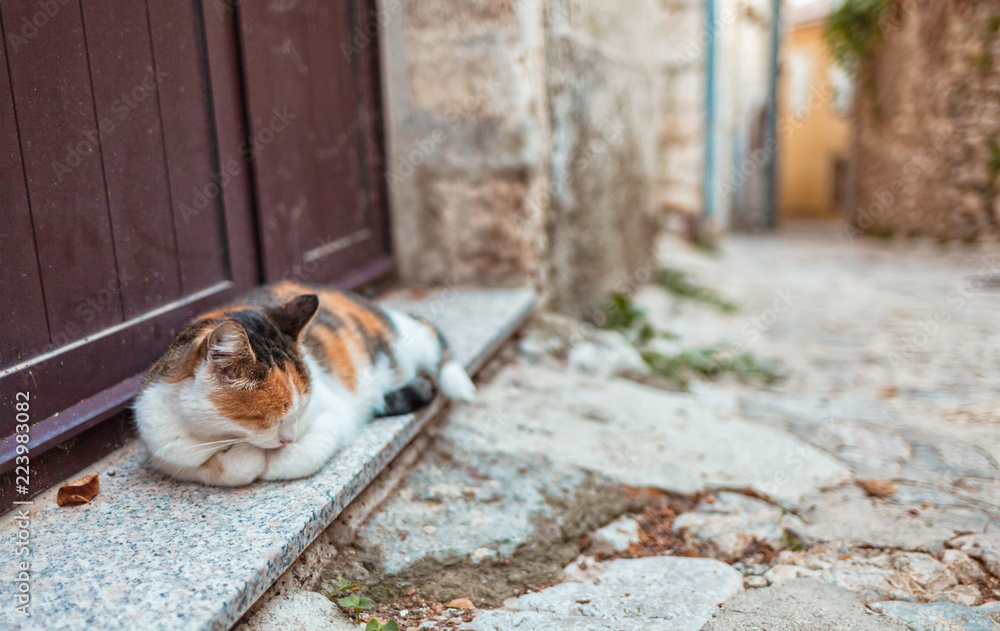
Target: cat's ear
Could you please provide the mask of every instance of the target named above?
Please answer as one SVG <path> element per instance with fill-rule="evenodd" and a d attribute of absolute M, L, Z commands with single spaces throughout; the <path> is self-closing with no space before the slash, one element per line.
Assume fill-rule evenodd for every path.
<path fill-rule="evenodd" d="M 293 338 L 297 339 L 301 332 L 317 313 L 319 306 L 319 298 L 314 294 L 306 294 L 297 297 L 269 310 L 267 314 L 283 333 Z"/>
<path fill-rule="evenodd" d="M 207 351 L 208 360 L 216 367 L 228 371 L 234 368 L 251 364 L 256 361 L 248 336 L 244 328 L 237 322 L 233 320 L 226 320 L 217 326 L 208 338 Z"/>

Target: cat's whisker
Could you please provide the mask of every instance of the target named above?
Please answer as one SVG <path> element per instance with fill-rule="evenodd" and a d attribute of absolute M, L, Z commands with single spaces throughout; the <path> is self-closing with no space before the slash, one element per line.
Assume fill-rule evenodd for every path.
<path fill-rule="evenodd" d="M 203 454 L 217 451 L 221 451 L 229 445 L 213 445 L 203 449 L 199 451 L 187 453 L 186 456 L 190 457 L 197 456 Z M 246 442 L 244 441 L 238 441 L 241 442 Z"/>
<path fill-rule="evenodd" d="M 227 440 L 212 441 L 186 446 L 182 451 L 186 452 L 195 449 L 206 447 L 214 448 L 216 446 L 224 446 L 243 442 L 243 439 L 225 439 Z"/>

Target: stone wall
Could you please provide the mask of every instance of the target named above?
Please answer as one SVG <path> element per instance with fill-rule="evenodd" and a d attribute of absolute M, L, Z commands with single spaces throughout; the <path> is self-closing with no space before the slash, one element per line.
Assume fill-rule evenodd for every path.
<path fill-rule="evenodd" d="M 546 188 L 548 122 L 543 82 L 542 0 L 383 0 L 381 8 L 384 105 L 389 145 L 387 171 L 396 255 L 403 281 L 416 285 L 467 284 L 508 285 L 536 284 L 542 273 L 543 233 L 540 215 L 531 212 L 528 202 Z"/>
<path fill-rule="evenodd" d="M 381 16 L 385 105 L 389 143 L 388 172 L 396 252 L 403 281 L 413 284 L 536 285 L 548 307 L 577 315 L 625 281 L 648 260 L 663 208 L 670 204 L 697 209 L 699 175 L 679 163 L 699 156 L 674 152 L 677 137 L 699 146 L 693 122 L 698 88 L 690 77 L 700 53 L 676 55 L 679 63 L 664 63 L 665 42 L 691 41 L 697 34 L 681 33 L 692 21 L 674 19 L 703 0 L 637 0 L 626 7 L 600 0 L 382 0 Z"/>
<path fill-rule="evenodd" d="M 883 19 L 884 38 L 862 62 L 858 81 L 854 156 L 855 186 L 853 224 L 868 232 L 927 236 L 942 239 L 973 239 L 995 230 L 1000 213 L 997 190 L 1000 165 L 1000 6 L 993 0 L 920 1 L 897 2 Z"/>
<path fill-rule="evenodd" d="M 624 282 L 647 259 L 656 233 L 654 196 L 657 173 L 657 120 L 661 79 L 653 53 L 657 35 L 656 0 L 636 0 L 624 11 L 620 5 L 596 0 L 551 0 L 547 5 L 545 29 L 547 98 L 551 128 L 550 186 L 546 201 L 546 227 L 550 260 L 548 284 L 552 291 L 551 306 L 566 313 L 579 313 Z"/>
<path fill-rule="evenodd" d="M 656 54 L 662 79 L 660 84 L 657 149 L 659 158 L 656 192 L 657 206 L 668 212 L 690 217 L 699 216 L 704 209 L 703 188 L 705 149 L 705 94 L 706 84 L 705 61 L 708 39 L 705 27 L 706 13 L 705 0 L 661 0 L 657 27 Z"/>

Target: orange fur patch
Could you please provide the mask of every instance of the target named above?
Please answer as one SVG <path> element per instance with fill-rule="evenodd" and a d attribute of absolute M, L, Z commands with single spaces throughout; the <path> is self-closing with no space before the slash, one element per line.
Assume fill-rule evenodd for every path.
<path fill-rule="evenodd" d="M 387 337 L 391 332 L 386 323 L 378 314 L 371 309 L 364 306 L 337 292 L 320 292 L 319 297 L 323 307 L 336 314 L 346 321 L 351 318 L 355 319 L 372 337 Z"/>
<path fill-rule="evenodd" d="M 295 388 L 299 393 L 304 395 L 306 393 L 310 390 L 310 384 L 303 379 L 303 377 L 290 361 L 285 363 L 285 368 L 288 373 Z"/>
<path fill-rule="evenodd" d="M 266 429 L 286 414 L 293 404 L 293 385 L 288 373 L 282 370 L 273 370 L 263 384 L 251 390 L 225 390 L 210 395 L 210 400 L 222 414 L 236 421 L 245 423 L 258 430 Z"/>
<path fill-rule="evenodd" d="M 355 355 L 349 330 L 345 329 L 335 331 L 321 323 L 314 322 L 311 332 L 322 346 L 330 369 L 338 376 L 345 386 L 352 392 L 356 390 L 358 378 L 355 363 Z"/>

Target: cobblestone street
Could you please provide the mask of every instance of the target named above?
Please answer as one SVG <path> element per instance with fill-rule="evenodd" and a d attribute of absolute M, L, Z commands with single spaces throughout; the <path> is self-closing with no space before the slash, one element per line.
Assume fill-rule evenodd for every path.
<path fill-rule="evenodd" d="M 692 282 L 737 305 L 734 312 L 680 296 L 652 283 L 638 292 L 633 303 L 656 332 L 641 349 L 672 357 L 706 353 L 723 359 L 748 355 L 785 376 L 769 388 L 749 374 L 692 379 L 687 389 L 662 382 L 618 332 L 595 331 L 545 313 L 492 368 L 474 405 L 454 408 L 409 476 L 361 528 L 352 544 L 334 546 L 310 584 L 321 592 L 325 581 L 344 575 L 381 606 L 376 614 L 405 628 L 532 629 L 897 629 L 997 629 L 1000 618 L 1000 483 L 997 463 L 1000 458 L 1000 335 L 995 331 L 1000 305 L 995 248 L 857 239 L 835 227 L 823 226 L 763 236 L 730 237 L 714 255 L 671 240 L 660 244 L 659 266 L 686 272 Z M 292 589 L 245 620 L 246 629 L 278 629 L 304 615 L 347 625 L 332 603 Z M 650 270 L 638 270 L 626 284 L 651 279 Z"/>

